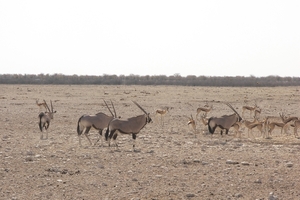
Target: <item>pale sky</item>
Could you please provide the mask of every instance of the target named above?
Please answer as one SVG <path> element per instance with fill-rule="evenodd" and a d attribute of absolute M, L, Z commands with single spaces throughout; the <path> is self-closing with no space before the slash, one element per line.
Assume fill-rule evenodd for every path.
<path fill-rule="evenodd" d="M 169 75 L 179 74 L 183 76 L 191 75 L 202 76 L 248 76 L 252 75 L 257 77 L 273 75 L 299 77 L 300 73 L 300 0 L 253 0 L 249 1 L 237 0 L 205 0 L 189 1 L 157 0 L 145 1 L 119 0 L 89 1 L 65 0 L 37 1 L 27 0 L 0 0 L 0 74 L 52 74 L 59 73 L 67 75 L 131 75 Z"/>

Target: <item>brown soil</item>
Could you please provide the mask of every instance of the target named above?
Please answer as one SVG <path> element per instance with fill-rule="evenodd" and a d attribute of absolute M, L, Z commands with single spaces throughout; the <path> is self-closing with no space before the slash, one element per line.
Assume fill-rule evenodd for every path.
<path fill-rule="evenodd" d="M 280 129 L 275 129 L 271 137 L 267 139 L 260 137 L 258 131 L 254 129 L 255 138 L 248 138 L 247 131 L 243 129 L 241 138 L 234 137 L 232 129 L 229 134 L 222 137 L 218 132 L 211 137 L 207 132 L 207 128 L 197 121 L 197 134 L 186 124 L 191 113 L 195 117 L 197 107 L 213 103 L 214 109 L 207 116 L 217 116 L 234 113 L 223 102 L 229 102 L 241 114 L 243 105 L 252 105 L 256 102 L 262 109 L 261 116 L 276 115 L 280 112 L 300 117 L 299 101 L 300 97 L 300 87 L 253 88 L 191 87 L 169 86 L 98 86 L 24 85 L 0 85 L 1 90 L 0 97 L 0 159 L 0 199 L 196 199 L 272 199 L 269 193 L 273 193 L 274 199 L 300 199 L 300 161 L 299 157 L 300 147 L 300 140 L 294 137 L 292 128 L 287 134 L 280 135 Z M 84 114 L 94 114 L 98 112 L 109 113 L 102 100 L 113 100 L 118 115 L 125 118 L 143 114 L 141 110 L 130 101 L 135 100 L 148 112 L 152 114 L 153 123 L 146 125 L 137 136 L 135 152 L 132 147 L 132 139 L 130 135 L 119 135 L 117 139 L 120 150 L 116 150 L 115 146 L 109 147 L 104 140 L 103 145 L 90 146 L 87 139 L 82 135 L 82 147 L 79 146 L 76 128 L 79 117 Z M 38 125 L 39 108 L 35 103 L 35 99 L 53 100 L 54 108 L 57 112 L 50 124 L 48 140 L 41 140 Z M 170 111 L 165 117 L 163 127 L 155 115 L 155 110 L 166 106 L 171 107 Z M 93 128 L 89 134 L 92 141 L 96 141 L 99 134 Z"/>

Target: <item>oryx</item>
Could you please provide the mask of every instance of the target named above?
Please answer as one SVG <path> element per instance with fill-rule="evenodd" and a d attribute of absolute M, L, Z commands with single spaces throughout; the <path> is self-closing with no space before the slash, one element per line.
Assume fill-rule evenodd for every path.
<path fill-rule="evenodd" d="M 44 105 L 45 105 L 48 111 L 47 110 L 44 114 L 44 112 L 41 112 L 39 115 L 39 126 L 41 133 L 40 139 L 43 139 L 43 130 L 46 130 L 46 135 L 47 137 L 44 139 L 48 139 L 48 132 L 47 129 L 49 128 L 50 122 L 53 118 L 54 113 L 56 113 L 56 111 L 53 111 L 53 107 L 51 99 L 50 101 L 51 107 L 51 111 L 45 100 L 42 101 L 44 101 Z"/>
<path fill-rule="evenodd" d="M 140 116 L 133 117 L 126 119 L 122 119 L 114 118 L 109 124 L 105 134 L 105 138 L 109 141 L 109 147 L 110 145 L 110 141 L 112 137 L 118 149 L 118 146 L 116 142 L 117 134 L 116 130 L 117 131 L 124 134 L 132 134 L 132 137 L 135 143 L 136 137 L 136 136 L 144 126 L 148 123 L 152 122 L 152 120 L 150 117 L 150 113 L 147 113 L 139 104 L 134 101 L 132 102 L 137 105 L 144 113 L 143 115 L 138 115 Z M 135 148 L 135 144 L 133 144 L 133 148 Z"/>
<path fill-rule="evenodd" d="M 84 135 L 86 136 L 92 146 L 92 143 L 88 136 L 89 130 L 90 132 L 91 127 L 95 128 L 99 132 L 100 136 L 98 140 L 96 141 L 94 145 L 101 139 L 101 143 L 102 141 L 102 133 L 103 129 L 107 128 L 108 125 L 110 121 L 116 117 L 116 112 L 113 104 L 111 100 L 111 103 L 114 110 L 114 115 L 108 106 L 105 100 L 103 100 L 104 102 L 111 114 L 111 116 L 109 116 L 104 113 L 100 112 L 94 115 L 82 115 L 79 119 L 77 125 L 77 130 L 79 141 L 80 146 L 81 144 L 81 135 L 83 132 L 84 130 Z"/>
<path fill-rule="evenodd" d="M 213 134 L 216 128 L 219 127 L 222 129 L 221 132 L 221 136 L 224 128 L 226 130 L 226 134 L 228 134 L 229 129 L 237 122 L 243 121 L 242 120 L 242 118 L 237 112 L 229 103 L 225 103 L 226 105 L 232 109 L 235 113 L 231 115 L 224 115 L 220 117 L 212 117 L 208 119 L 208 128 L 210 133 Z"/>

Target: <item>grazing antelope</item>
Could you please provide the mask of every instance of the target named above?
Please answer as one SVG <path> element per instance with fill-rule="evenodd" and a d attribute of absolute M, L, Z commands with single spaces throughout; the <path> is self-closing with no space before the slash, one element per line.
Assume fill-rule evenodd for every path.
<path fill-rule="evenodd" d="M 242 109 L 242 115 L 244 118 L 244 112 L 248 110 L 250 111 L 250 117 L 252 117 L 252 112 L 254 112 L 258 107 L 255 103 L 255 106 L 254 107 L 248 106 L 243 106 Z"/>
<path fill-rule="evenodd" d="M 39 115 L 39 126 L 41 133 L 40 139 L 43 139 L 43 130 L 46 130 L 46 138 L 44 139 L 48 139 L 48 133 L 47 129 L 49 128 L 50 122 L 53 118 L 54 113 L 56 113 L 56 111 L 53 111 L 53 107 L 52 102 L 50 99 L 51 109 L 50 111 L 48 104 L 47 106 L 47 104 L 45 100 L 44 99 L 44 103 L 48 111 L 44 113 L 45 112 L 41 112 Z"/>
<path fill-rule="evenodd" d="M 160 115 L 161 117 L 161 123 L 163 127 L 164 123 L 164 117 L 169 111 L 169 107 L 166 107 L 166 109 L 160 109 L 156 110 L 155 118 L 159 117 L 157 116 Z"/>
<path fill-rule="evenodd" d="M 213 109 L 213 105 L 212 104 L 209 108 L 201 107 L 197 108 L 197 111 L 196 118 L 198 118 L 198 115 L 202 112 L 204 112 L 207 116 L 207 113 L 211 111 Z"/>
<path fill-rule="evenodd" d="M 114 115 L 108 106 L 105 100 L 102 101 L 104 101 L 106 106 L 110 112 L 111 114 L 111 116 L 109 116 L 101 112 L 98 113 L 94 115 L 82 115 L 79 119 L 77 125 L 77 131 L 79 140 L 79 144 L 81 147 L 81 136 L 84 130 L 84 134 L 92 146 L 92 143 L 88 135 L 89 132 L 92 127 L 96 129 L 99 133 L 100 135 L 98 139 L 95 143 L 94 146 L 101 138 L 101 145 L 102 143 L 102 133 L 103 129 L 107 128 L 108 125 L 110 121 L 116 117 L 116 114 L 115 109 L 112 102 L 111 103 L 114 110 Z"/>
<path fill-rule="evenodd" d="M 39 108 L 40 113 L 42 109 L 45 108 L 45 112 L 47 112 L 47 108 L 45 102 L 40 102 L 42 103 L 37 102 L 40 100 L 38 99 L 36 99 L 36 104 Z"/>
<path fill-rule="evenodd" d="M 117 134 L 116 130 L 117 131 L 123 134 L 131 134 L 134 141 L 133 148 L 135 151 L 135 143 L 137 134 L 143 129 L 146 124 L 152 122 L 152 120 L 150 117 L 150 113 L 147 113 L 137 102 L 133 101 L 133 103 L 141 109 L 144 113 L 143 115 L 140 115 L 126 119 L 121 119 L 115 118 L 111 121 L 110 122 L 107 128 L 105 135 L 106 140 L 108 140 L 110 147 L 110 141 L 112 137 L 114 141 L 117 148 L 118 148 L 118 146 L 116 142 Z"/>
<path fill-rule="evenodd" d="M 224 115 L 220 117 L 213 117 L 209 118 L 208 123 L 208 128 L 210 133 L 213 134 L 216 128 L 219 127 L 222 129 L 221 132 L 221 136 L 224 128 L 226 130 L 226 134 L 228 134 L 229 129 L 237 122 L 239 122 L 243 119 L 242 118 L 232 106 L 228 103 L 226 103 L 227 106 L 232 109 L 235 113 L 231 115 Z"/>

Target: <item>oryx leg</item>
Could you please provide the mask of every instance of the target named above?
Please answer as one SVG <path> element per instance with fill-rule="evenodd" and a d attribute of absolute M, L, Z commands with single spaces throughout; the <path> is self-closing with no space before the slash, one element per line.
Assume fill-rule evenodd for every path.
<path fill-rule="evenodd" d="M 95 146 L 96 144 L 100 139 L 101 141 L 101 146 L 103 146 L 102 133 L 103 130 L 101 129 L 99 129 L 99 133 L 100 135 L 98 139 L 94 144 Z"/>
<path fill-rule="evenodd" d="M 112 130 L 112 132 L 111 130 L 109 134 L 109 131 L 106 131 L 106 137 L 108 141 L 110 147 L 110 143 L 112 136 L 114 140 L 117 138 L 117 134 L 115 135 L 116 130 Z"/>
<path fill-rule="evenodd" d="M 133 149 L 135 150 L 136 136 L 136 134 L 134 133 L 132 134 L 133 144 Z"/>
<path fill-rule="evenodd" d="M 84 133 L 84 134 L 90 143 L 91 146 L 92 144 L 92 143 L 88 136 L 88 134 L 91 128 L 91 125 L 90 127 L 86 127 Z M 78 135 L 79 139 L 79 143 L 81 147 L 81 137 L 80 139 L 81 134 Z"/>
<path fill-rule="evenodd" d="M 116 131 L 113 135 L 113 138 L 116 148 L 119 149 L 117 143 L 116 139 L 118 135 L 118 133 Z"/>
<path fill-rule="evenodd" d="M 43 134 L 44 134 L 42 130 L 40 137 L 41 140 L 43 140 Z"/>
<path fill-rule="evenodd" d="M 50 122 L 47 122 L 45 127 L 46 131 L 46 139 L 48 139 L 48 128 L 50 124 Z"/>

